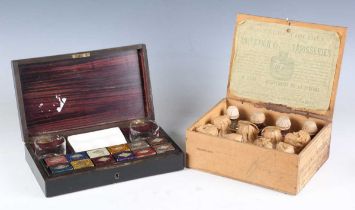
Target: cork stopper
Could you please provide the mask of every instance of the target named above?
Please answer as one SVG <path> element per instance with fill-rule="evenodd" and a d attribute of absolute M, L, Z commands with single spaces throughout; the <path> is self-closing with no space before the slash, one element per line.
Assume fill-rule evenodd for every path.
<path fill-rule="evenodd" d="M 239 117 L 239 111 L 237 107 L 235 106 L 228 106 L 227 111 L 227 115 L 228 115 L 230 119 L 238 119 Z"/>
<path fill-rule="evenodd" d="M 279 142 L 276 146 L 276 150 L 281 151 L 288 153 L 294 154 L 295 152 L 295 148 L 291 145 L 283 142 Z"/>
<path fill-rule="evenodd" d="M 268 126 L 264 128 L 261 133 L 263 137 L 271 140 L 271 142 L 276 143 L 282 141 L 283 137 L 280 128 L 275 126 Z"/>
<path fill-rule="evenodd" d="M 258 137 L 254 142 L 254 144 L 258 146 L 267 148 L 272 149 L 274 148 L 274 146 L 271 140 L 271 139 L 266 138 L 262 137 Z"/>
<path fill-rule="evenodd" d="M 296 147 L 302 147 L 306 146 L 306 145 L 311 139 L 311 138 L 308 132 L 304 131 L 305 130 L 301 130 L 297 132 L 288 133 L 285 137 L 285 143 L 291 144 L 292 145 Z"/>
<path fill-rule="evenodd" d="M 216 126 L 217 128 L 223 130 L 221 131 L 225 131 L 228 128 L 231 123 L 231 121 L 227 115 L 222 115 L 217 117 L 212 120 L 212 124 Z"/>
<path fill-rule="evenodd" d="M 311 135 L 315 135 L 317 133 L 318 129 L 316 123 L 312 120 L 306 120 L 303 124 L 302 130 L 303 130 L 310 134 Z"/>
<path fill-rule="evenodd" d="M 252 114 L 250 117 L 250 121 L 253 123 L 257 124 L 261 124 L 265 122 L 265 115 L 264 113 L 260 111 L 257 111 L 253 113 Z"/>
<path fill-rule="evenodd" d="M 276 126 L 280 128 L 282 130 L 286 130 L 290 129 L 291 125 L 291 122 L 288 116 L 284 115 L 283 115 L 279 117 L 276 122 Z"/>
<path fill-rule="evenodd" d="M 208 134 L 214 136 L 218 136 L 218 128 L 214 125 L 210 124 L 206 124 L 201 126 L 200 126 L 196 128 L 196 131 L 202 133 Z"/>
<path fill-rule="evenodd" d="M 252 142 L 256 139 L 259 132 L 259 131 L 258 127 L 254 124 L 248 121 L 240 120 L 238 122 L 238 128 L 237 133 L 242 135 L 243 138 L 243 142 Z"/>

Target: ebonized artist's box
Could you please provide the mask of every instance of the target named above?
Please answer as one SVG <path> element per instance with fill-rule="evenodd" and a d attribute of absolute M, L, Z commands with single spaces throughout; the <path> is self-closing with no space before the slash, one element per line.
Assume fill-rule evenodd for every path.
<path fill-rule="evenodd" d="M 154 120 L 154 112 L 146 49 L 145 45 L 134 45 L 131 46 L 61 55 L 13 61 L 13 71 L 22 133 L 25 149 L 25 157 L 30 167 L 45 195 L 49 197 L 108 184 L 159 174 L 180 170 L 184 168 L 184 154 L 177 144 L 161 129 L 160 136 L 164 138 L 176 149 L 165 153 L 160 153 L 150 149 L 153 155 L 120 163 L 114 163 L 58 175 L 49 175 L 41 161 L 37 160 L 34 152 L 33 139 L 43 135 L 58 135 L 67 136 L 110 128 L 119 127 L 128 140 L 129 123 L 133 120 L 138 119 Z M 67 143 L 67 153 L 74 152 Z M 65 98 L 65 104 L 61 103 L 61 99 Z"/>
<path fill-rule="evenodd" d="M 254 184 L 290 194 L 297 194 L 318 170 L 328 158 L 331 135 L 333 113 L 346 33 L 346 28 L 292 21 L 241 14 L 237 18 L 233 43 L 227 92 L 227 96 L 199 119 L 187 130 L 186 137 L 187 166 L 193 168 Z M 303 149 L 297 154 L 291 154 L 250 144 L 238 142 L 217 136 L 197 132 L 196 128 L 209 122 L 216 117 L 226 112 L 226 108 L 231 105 L 238 106 L 241 120 L 247 120 L 252 112 L 261 111 L 265 113 L 267 124 L 274 125 L 276 118 L 282 115 L 287 115 L 292 122 L 291 131 L 297 131 L 301 129 L 303 120 L 311 119 L 317 124 L 319 131 Z"/>

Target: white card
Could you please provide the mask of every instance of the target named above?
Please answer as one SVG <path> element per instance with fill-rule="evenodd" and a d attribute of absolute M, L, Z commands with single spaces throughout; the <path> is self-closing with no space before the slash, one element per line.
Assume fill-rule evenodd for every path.
<path fill-rule="evenodd" d="M 68 141 L 74 150 L 75 152 L 79 152 L 91 150 L 99 148 L 107 147 L 115 145 L 123 144 L 127 143 L 127 142 L 123 134 L 119 128 L 115 127 L 113 128 L 112 128 L 85 133 L 68 136 Z"/>

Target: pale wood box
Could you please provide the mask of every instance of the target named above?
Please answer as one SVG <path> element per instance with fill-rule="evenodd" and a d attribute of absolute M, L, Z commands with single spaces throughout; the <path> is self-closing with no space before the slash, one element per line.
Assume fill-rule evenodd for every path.
<path fill-rule="evenodd" d="M 333 113 L 346 33 L 346 28 L 299 22 L 241 14 L 237 16 L 230 66 L 230 71 L 226 97 L 194 123 L 186 132 L 186 139 L 187 167 L 193 168 L 265 187 L 290 194 L 297 194 L 318 170 L 328 158 L 331 135 Z M 219 136 L 212 136 L 195 131 L 197 127 L 210 122 L 214 118 L 224 113 L 229 105 L 234 105 L 238 107 L 240 114 L 239 119 L 247 120 L 251 113 L 257 110 L 264 111 L 267 125 L 274 125 L 277 117 L 286 113 L 292 121 L 291 131 L 299 131 L 305 119 L 313 119 L 317 124 L 319 131 L 299 154 L 291 154 L 226 139 Z"/>

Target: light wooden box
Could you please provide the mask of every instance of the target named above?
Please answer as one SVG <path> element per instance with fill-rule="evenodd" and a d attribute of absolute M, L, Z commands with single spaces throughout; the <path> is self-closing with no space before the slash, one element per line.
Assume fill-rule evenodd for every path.
<path fill-rule="evenodd" d="M 235 29 L 228 84 L 227 97 L 222 100 L 186 130 L 186 139 L 187 167 L 192 168 L 227 177 L 258 185 L 290 194 L 297 194 L 311 178 L 328 158 L 331 135 L 332 121 L 337 87 L 346 33 L 346 28 L 321 25 L 241 14 L 237 18 L 237 25 Z M 286 104 L 275 103 L 277 95 L 265 100 L 257 100 L 252 97 L 241 97 L 233 86 L 239 71 L 249 69 L 237 63 L 241 58 L 236 55 L 239 51 L 238 44 L 238 37 L 237 28 L 249 21 L 262 25 L 271 23 L 278 26 L 283 25 L 287 33 L 294 33 L 290 39 L 297 36 L 298 30 L 314 29 L 316 34 L 320 34 L 318 38 L 322 40 L 323 33 L 335 33 L 336 51 L 330 51 L 329 57 L 335 56 L 333 73 L 330 80 L 328 105 L 326 109 L 317 109 L 306 107 L 294 107 Z M 240 115 L 239 119 L 247 119 L 253 111 L 260 110 L 266 114 L 266 124 L 274 125 L 276 118 L 282 114 L 287 114 L 292 122 L 291 131 L 301 130 L 302 122 L 307 119 L 312 119 L 317 123 L 319 130 L 317 134 L 299 154 L 290 154 L 245 143 L 241 143 L 216 136 L 212 136 L 194 131 L 198 126 L 208 123 L 214 118 L 224 113 L 229 105 L 236 105 L 239 109 Z M 310 68 L 298 69 L 304 64 L 300 64 L 296 61 L 291 65 L 295 73 L 300 71 L 309 73 L 308 78 L 320 74 L 316 71 L 311 73 Z M 305 100 L 316 100 L 317 96 L 310 94 L 304 96 Z M 241 29 L 241 33 L 248 33 L 252 36 L 254 32 Z M 259 74 L 253 74 L 254 79 L 260 82 Z M 294 82 L 293 78 L 281 82 L 289 83 Z M 317 64 L 321 65 L 319 61 L 311 61 L 310 64 Z M 311 52 L 324 53 L 319 51 L 304 51 Z M 295 89 L 295 94 L 301 93 Z M 250 41 L 250 43 L 257 43 L 257 41 Z M 261 61 L 254 62 L 262 62 L 264 58 L 260 58 Z M 240 83 L 249 78 L 244 78 Z M 289 56 L 292 58 L 292 52 Z"/>

